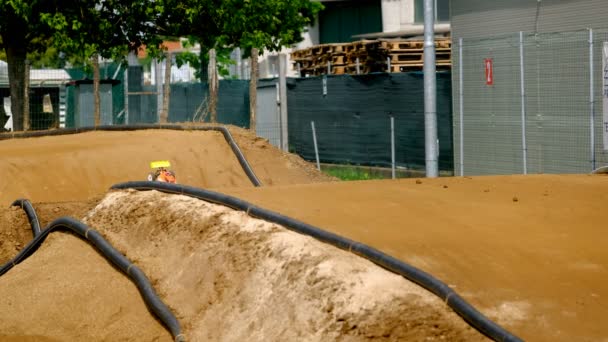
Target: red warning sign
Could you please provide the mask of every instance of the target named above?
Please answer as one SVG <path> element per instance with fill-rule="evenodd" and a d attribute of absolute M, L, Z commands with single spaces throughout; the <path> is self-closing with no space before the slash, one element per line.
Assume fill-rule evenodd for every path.
<path fill-rule="evenodd" d="M 488 58 L 484 60 L 485 68 L 485 75 L 486 85 L 493 85 L 493 59 L 489 58 Z"/>

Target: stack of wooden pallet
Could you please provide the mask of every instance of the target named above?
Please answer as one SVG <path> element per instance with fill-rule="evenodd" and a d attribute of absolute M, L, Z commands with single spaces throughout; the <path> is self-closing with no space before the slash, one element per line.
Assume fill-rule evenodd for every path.
<path fill-rule="evenodd" d="M 291 58 L 294 64 L 294 69 L 299 70 L 300 76 L 315 76 L 327 74 L 362 74 L 374 72 L 402 72 L 422 70 L 423 64 L 423 52 L 424 42 L 420 40 L 365 40 L 350 43 L 338 44 L 324 44 L 292 52 Z M 436 49 L 436 63 L 437 69 L 451 68 L 451 41 L 447 38 L 436 39 L 435 45 Z"/>
<path fill-rule="evenodd" d="M 328 74 L 328 69 L 331 74 L 345 74 L 346 58 L 346 47 L 351 43 L 346 43 L 344 44 L 327 44 L 317 45 L 309 48 L 293 51 L 291 54 L 291 58 L 295 65 L 296 70 L 300 70 L 300 74 L 303 76 L 312 76 Z"/>

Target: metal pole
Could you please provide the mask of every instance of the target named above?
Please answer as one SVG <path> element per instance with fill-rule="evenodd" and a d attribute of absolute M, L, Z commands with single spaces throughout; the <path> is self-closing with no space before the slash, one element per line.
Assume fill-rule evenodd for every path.
<path fill-rule="evenodd" d="M 163 97 L 163 91 L 162 84 L 163 80 L 162 75 L 162 65 L 158 59 L 154 59 L 155 73 L 156 96 L 157 98 L 157 123 L 161 122 L 162 105 Z"/>
<path fill-rule="evenodd" d="M 327 64 L 327 74 L 330 75 L 331 73 L 331 62 L 328 61 Z"/>
<path fill-rule="evenodd" d="M 438 159 L 437 136 L 436 90 L 436 77 L 434 29 L 435 14 L 434 5 L 435 0 L 424 0 L 424 80 L 425 112 L 425 144 L 426 166 L 426 176 L 430 178 L 434 178 L 438 176 Z"/>
<path fill-rule="evenodd" d="M 589 87 L 590 95 L 590 137 L 591 159 L 591 171 L 595 170 L 596 166 L 595 153 L 595 134 L 594 130 L 595 112 L 594 85 L 594 54 L 593 29 L 589 29 L 589 62 L 590 70 L 589 68 L 590 78 L 590 89 Z"/>
<path fill-rule="evenodd" d="M 463 102 L 464 98 L 463 83 L 463 39 L 459 37 L 459 101 L 460 131 L 460 176 L 464 176 L 464 109 L 463 111 L 464 106 Z"/>
<path fill-rule="evenodd" d="M 358 56 L 356 59 L 356 74 L 359 75 L 360 73 L 360 62 Z"/>
<path fill-rule="evenodd" d="M 125 120 L 125 124 L 128 125 L 129 123 L 129 92 L 128 88 L 129 86 L 128 79 L 128 75 L 129 67 L 127 66 L 124 72 L 124 104 Z"/>
<path fill-rule="evenodd" d="M 242 56 L 240 47 L 237 47 L 235 50 L 236 57 L 235 74 L 237 75 L 238 79 L 244 79 L 243 75 L 242 62 Z"/>
<path fill-rule="evenodd" d="M 526 130 L 526 108 L 525 101 L 526 103 L 525 82 L 524 57 L 524 45 L 523 32 L 521 31 L 519 32 L 520 38 L 520 77 L 521 99 L 521 117 L 522 139 L 523 161 L 523 174 L 528 174 L 527 163 L 527 153 Z"/>
<path fill-rule="evenodd" d="M 321 170 L 320 165 L 318 148 L 316 136 L 316 133 L 314 121 L 311 121 L 311 125 L 313 137 L 313 141 L 316 159 L 317 168 L 319 171 Z"/>
<path fill-rule="evenodd" d="M 392 116 L 390 117 L 391 131 L 391 151 L 392 171 L 392 179 L 396 179 L 396 175 L 395 148 L 395 144 L 394 123 L 394 117 Z"/>
<path fill-rule="evenodd" d="M 286 79 L 287 71 L 287 58 L 286 54 L 279 54 L 279 80 L 280 102 L 280 112 L 281 134 L 281 149 L 286 152 L 288 151 L 288 128 L 287 87 Z"/>
<path fill-rule="evenodd" d="M 391 73 L 391 57 L 387 57 L 387 72 L 390 73 Z"/>

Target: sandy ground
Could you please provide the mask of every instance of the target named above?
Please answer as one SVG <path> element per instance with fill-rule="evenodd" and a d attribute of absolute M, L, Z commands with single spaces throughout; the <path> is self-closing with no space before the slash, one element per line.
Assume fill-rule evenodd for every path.
<path fill-rule="evenodd" d="M 150 170 L 149 163 L 156 160 L 170 160 L 179 183 L 208 188 L 225 187 L 253 187 L 221 133 L 214 132 L 157 130 L 145 130 L 129 132 L 92 132 L 73 135 L 10 140 L 0 141 L 0 166 L 5 180 L 19 180 L 0 183 L 0 205 L 7 205 L 17 198 L 27 198 L 34 202 L 87 200 L 93 197 L 102 195 L 114 184 L 127 181 L 145 180 Z M 313 169 L 297 156 L 282 153 L 262 139 L 254 137 L 246 131 L 234 128 L 237 143 L 242 145 L 243 152 L 264 185 L 308 183 L 331 180 Z"/>
<path fill-rule="evenodd" d="M 608 313 L 608 242 L 605 226 L 608 219 L 608 176 L 579 176 L 537 175 L 386 181 L 350 182 L 244 190 L 227 190 L 232 194 L 263 206 L 369 244 L 431 273 L 451 285 L 469 301 L 526 340 L 535 341 L 608 341 L 608 325 L 604 324 Z"/>
<path fill-rule="evenodd" d="M 29 258 L 4 275 L 0 282 L 0 340 L 4 341 L 10 338 L 16 341 L 21 341 L 28 337 L 33 341 L 43 340 L 50 341 L 172 341 L 171 335 L 148 311 L 135 285 L 110 264 L 92 247 L 78 238 L 67 233 L 53 233 L 33 256 Z"/>
<path fill-rule="evenodd" d="M 0 265 L 10 260 L 33 238 L 31 228 L 25 213 L 20 207 L 0 207 Z M 70 216 L 80 220 L 93 208 L 94 208 L 101 198 L 80 202 L 33 203 L 35 211 L 36 210 L 40 224 L 42 229 L 53 220 L 59 217 L 66 216 Z"/>
<path fill-rule="evenodd" d="M 328 180 L 298 158 L 281 153 L 262 140 L 235 129 L 235 137 L 260 178 L 270 187 L 253 188 L 220 133 L 160 131 L 120 132 L 95 132 L 72 136 L 0 141 L 0 165 L 10 181 L 0 185 L 0 263 L 10 259 L 32 236 L 23 211 L 6 207 L 18 197 L 32 198 L 44 223 L 66 214 L 82 219 L 113 183 L 145 178 L 150 160 L 171 159 L 182 183 L 217 189 L 371 245 L 431 273 L 448 283 L 480 310 L 529 341 L 608 341 L 608 327 L 603 323 L 608 314 L 608 240 L 604 227 L 608 217 L 608 176 L 513 176 L 386 181 L 311 183 Z M 408 282 L 348 254 L 266 224 L 249 220 L 226 209 L 177 196 L 118 192 L 110 194 L 86 219 L 144 269 L 161 295 L 177 313 L 192 340 L 378 340 L 475 340 L 481 338 L 443 305 Z M 35 255 L 0 278 L 0 340 L 165 340 L 170 338 L 160 324 L 149 315 L 134 286 L 83 242 L 67 234 L 53 235 Z"/>
<path fill-rule="evenodd" d="M 482 341 L 486 339 L 470 327 L 440 300 L 417 286 L 354 255 L 231 209 L 182 196 L 127 191 L 110 193 L 87 217 L 86 222 L 103 233 L 110 242 L 141 267 L 151 280 L 158 292 L 179 318 L 189 341 L 330 341 L 363 341 L 371 339 L 381 341 Z M 91 248 L 71 236 L 55 236 L 35 255 L 9 272 L 0 283 L 0 293 L 15 294 L 9 299 L 0 301 L 0 333 L 23 335 L 27 333 L 65 340 L 104 340 L 110 337 L 149 340 L 167 340 L 155 323 L 145 319 L 138 297 L 127 284 L 120 284 L 124 277 L 107 274 L 113 270 L 101 257 L 91 257 Z M 53 305 L 53 320 L 31 329 L 29 320 Z M 46 262 L 53 277 L 39 270 Z M 86 314 L 82 310 L 92 307 L 100 308 Z"/>

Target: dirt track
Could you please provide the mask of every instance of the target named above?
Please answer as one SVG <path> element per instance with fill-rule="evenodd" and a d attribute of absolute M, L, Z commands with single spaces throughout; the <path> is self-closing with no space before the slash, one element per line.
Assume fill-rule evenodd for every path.
<path fill-rule="evenodd" d="M 231 187 L 253 187 L 221 133 L 214 132 L 157 130 L 128 132 L 94 132 L 72 135 L 0 141 L 0 166 L 5 180 L 15 180 L 0 183 L 0 205 L 7 205 L 17 198 L 26 198 L 36 202 L 74 201 L 85 200 L 102 195 L 114 184 L 127 181 L 146 180 L 150 162 L 156 160 L 169 160 L 177 174 L 178 182 L 204 188 Z M 284 154 L 270 146 L 265 140 L 248 136 L 243 131 L 235 129 L 235 138 L 246 154 L 249 162 L 264 185 L 297 184 L 331 180 L 313 171 L 312 167 L 297 157 Z"/>
<path fill-rule="evenodd" d="M 468 300 L 528 341 L 608 341 L 608 327 L 603 322 L 608 313 L 608 236 L 605 231 L 608 214 L 608 176 L 573 176 L 536 175 L 463 178 L 444 178 L 432 180 L 416 180 L 349 182 L 243 190 L 227 190 L 232 194 L 263 206 L 369 244 L 431 273 L 450 284 Z"/>
<path fill-rule="evenodd" d="M 423 269 L 448 283 L 485 313 L 529 341 L 608 341 L 608 331 L 603 322 L 608 313 L 608 238 L 602 228 L 608 217 L 608 176 L 553 176 L 450 178 L 417 181 L 413 180 L 286 185 L 327 181 L 299 159 L 278 152 L 262 140 L 237 132 L 236 138 L 262 182 L 275 186 L 253 189 L 219 134 L 194 132 L 145 132 L 123 133 L 95 132 L 64 140 L 65 136 L 0 142 L 1 164 L 17 182 L 0 184 L 3 207 L 19 196 L 40 201 L 90 200 L 68 204 L 35 204 L 45 221 L 70 212 L 81 219 L 112 183 L 144 177 L 149 160 L 173 158 L 181 182 L 218 189 L 371 245 Z M 289 237 L 261 224 L 245 223 L 227 213 L 213 216 L 211 206 L 180 198 L 173 209 L 169 197 L 147 192 L 125 198 L 108 196 L 106 209 L 97 208 L 87 219 L 149 274 L 165 300 L 175 309 L 190 335 L 212 340 L 237 340 L 245 337 L 255 340 L 357 340 L 365 336 L 381 340 L 421 340 L 425 339 L 468 340 L 480 338 L 458 319 L 404 281 L 332 249 L 298 237 Z M 121 325 L 133 320 L 132 332 L 145 329 L 149 340 L 169 338 L 156 321 L 143 318 L 145 307 L 123 276 L 105 262 L 86 253 L 88 246 L 62 234 L 49 240 L 38 253 L 0 278 L 0 301 L 0 339 L 20 340 L 30 334 L 31 340 L 109 339 L 108 331 L 97 331 L 97 322 L 71 325 L 101 302 L 107 305 L 97 314 L 127 339 L 138 339 Z M 0 263 L 32 237 L 20 210 L 0 209 Z M 359 303 L 370 293 L 387 295 L 367 299 L 378 303 L 369 310 L 355 305 L 349 316 L 339 315 L 347 303 Z M 326 268 L 320 260 L 332 260 L 337 278 L 321 276 Z M 349 296 L 331 304 L 319 298 L 335 298 L 335 286 Z M 32 329 L 30 317 L 58 316 Z M 70 173 L 73 186 L 48 180 Z M 70 310 L 59 312 L 53 299 L 57 294 Z M 77 260 L 72 269 L 51 265 L 51 260 L 66 263 Z M 265 296 L 264 288 L 276 289 L 276 302 Z M 186 152 L 176 156 L 175 150 L 165 150 L 169 142 Z M 249 324 L 238 326 L 218 321 L 217 317 Z M 192 301 L 190 289 L 203 294 L 200 301 Z M 235 303 L 224 300 L 226 293 L 239 298 Z M 34 300 L 32 293 L 44 294 L 46 301 Z M 223 268 L 204 267 L 210 259 Z M 225 252 L 242 245 L 251 247 L 234 252 Z M 54 192 L 43 188 L 56 183 Z M 190 151 L 191 146 L 205 146 L 200 150 Z M 281 330 L 267 325 L 276 321 Z M 360 321 L 352 330 L 347 323 Z M 192 163 L 201 159 L 217 163 Z M 353 282 L 340 281 L 354 275 Z M 92 281 L 81 281 L 83 273 Z M 319 307 L 332 310 L 317 313 Z M 95 292 L 99 297 L 81 295 Z M 266 315 L 274 321 L 259 320 Z M 157 142 L 149 151 L 150 141 Z M 314 330 L 318 335 L 304 335 Z"/>

